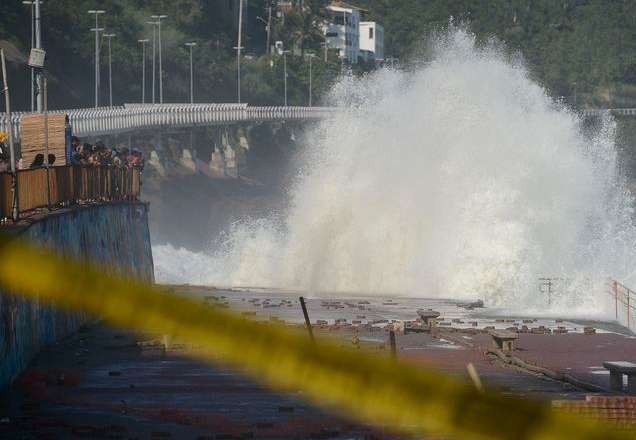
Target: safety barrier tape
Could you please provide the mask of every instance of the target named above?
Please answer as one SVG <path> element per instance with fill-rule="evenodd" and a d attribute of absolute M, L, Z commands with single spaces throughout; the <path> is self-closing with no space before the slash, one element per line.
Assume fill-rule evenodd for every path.
<path fill-rule="evenodd" d="M 342 347 L 334 341 L 318 339 L 311 344 L 306 333 L 277 324 L 252 321 L 234 312 L 206 306 L 193 299 L 175 295 L 163 289 L 128 278 L 105 274 L 103 269 L 52 255 L 18 241 L 0 237 L 0 284 L 9 291 L 31 298 L 44 300 L 65 308 L 84 311 L 100 316 L 113 325 L 153 332 L 158 329 L 167 334 L 207 348 L 198 354 L 208 360 L 230 366 L 267 386 L 280 391 L 302 391 L 303 397 L 323 408 L 345 414 L 361 422 L 411 434 L 441 433 L 468 439 L 591 439 L 606 440 L 631 438 L 626 432 L 614 431 L 602 424 L 552 410 L 548 402 L 503 396 L 493 391 L 480 392 L 467 383 L 428 369 L 359 350 Z"/>

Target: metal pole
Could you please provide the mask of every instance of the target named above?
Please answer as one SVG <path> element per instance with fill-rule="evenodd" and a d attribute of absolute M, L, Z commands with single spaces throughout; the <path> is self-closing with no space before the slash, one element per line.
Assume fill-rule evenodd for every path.
<path fill-rule="evenodd" d="M 287 66 L 286 59 L 287 51 L 283 51 L 284 63 L 284 105 L 286 108 L 288 104 L 287 95 Z"/>
<path fill-rule="evenodd" d="M 394 330 L 390 330 L 389 334 L 389 338 L 391 353 L 392 358 L 396 359 L 397 355 L 396 338 L 395 332 Z"/>
<path fill-rule="evenodd" d="M 314 54 L 311 54 L 307 55 L 309 58 L 309 107 L 312 107 L 312 61 L 315 55 Z"/>
<path fill-rule="evenodd" d="M 241 55 L 242 43 L 242 29 L 243 7 L 243 0 L 239 0 L 239 6 L 238 29 L 238 43 L 236 48 L 237 52 L 237 102 L 241 104 L 241 68 L 240 59 Z"/>
<path fill-rule="evenodd" d="M 267 39 L 266 54 L 270 55 L 271 45 L 270 47 L 271 41 L 271 27 L 272 9 L 271 4 L 268 8 L 268 12 L 267 33 Z"/>
<path fill-rule="evenodd" d="M 146 41 L 145 40 L 142 44 L 142 103 L 145 103 L 145 77 L 146 75 L 145 70 L 146 58 L 145 49 L 145 45 Z"/>
<path fill-rule="evenodd" d="M 49 131 L 48 108 L 48 96 L 47 79 L 45 75 L 43 79 L 44 91 L 44 133 L 45 155 L 45 161 L 47 185 L 47 206 L 50 210 L 51 206 L 51 199 L 50 176 L 49 151 Z"/>
<path fill-rule="evenodd" d="M 35 12 L 35 1 L 31 0 L 26 0 L 21 3 L 30 6 L 31 18 L 31 49 L 34 48 L 35 42 L 35 28 L 34 24 Z M 31 78 L 31 92 L 30 98 L 31 106 L 30 108 L 32 113 L 35 109 L 35 71 L 33 67 L 30 68 Z"/>
<path fill-rule="evenodd" d="M 40 0 L 35 0 L 35 48 L 42 49 L 41 36 L 41 19 Z M 39 71 L 36 73 L 37 89 L 37 99 L 36 103 L 38 112 L 42 112 L 43 101 L 42 92 L 41 94 L 42 86 L 42 75 Z"/>
<path fill-rule="evenodd" d="M 190 102 L 194 104 L 193 91 L 193 47 L 191 44 L 190 49 Z"/>
<path fill-rule="evenodd" d="M 163 103 L 163 93 L 162 70 L 162 52 L 161 29 L 161 17 L 158 22 L 158 32 L 159 54 L 159 97 L 160 103 Z"/>
<path fill-rule="evenodd" d="M 305 302 L 304 297 L 300 296 L 299 299 L 303 313 L 305 321 L 306 327 L 307 327 L 310 338 L 313 343 L 314 339 L 313 331 L 312 327 Z"/>
<path fill-rule="evenodd" d="M 113 107 L 112 90 L 112 49 L 111 45 L 112 41 L 112 38 L 115 37 L 115 34 L 104 34 L 103 36 L 108 39 L 109 64 L 109 107 Z"/>
<path fill-rule="evenodd" d="M 152 61 L 152 103 L 155 104 L 156 100 L 156 42 L 156 28 L 157 22 L 146 22 L 153 26 L 153 30 Z"/>
<path fill-rule="evenodd" d="M 162 49 L 161 26 L 161 20 L 167 18 L 167 15 L 152 15 L 151 18 L 156 21 L 158 29 L 158 33 L 159 65 L 159 102 L 163 104 L 163 86 L 162 63 Z"/>
<path fill-rule="evenodd" d="M 31 67 L 31 111 L 33 112 L 35 109 L 35 69 Z M 35 29 L 34 22 L 35 10 L 35 6 L 34 2 L 31 2 L 31 47 L 33 48 L 35 41 Z"/>
<path fill-rule="evenodd" d="M 184 44 L 189 47 L 190 53 L 190 103 L 194 103 L 193 92 L 194 88 L 193 87 L 193 47 L 197 45 L 196 44 L 195 42 L 191 42 Z"/>
<path fill-rule="evenodd" d="M 5 96 L 5 108 L 7 121 L 10 156 L 10 162 L 11 160 L 10 168 L 12 175 L 12 218 L 14 222 L 18 219 L 17 181 L 16 170 L 15 150 L 14 147 L 13 130 L 10 105 L 10 97 L 7 78 L 5 57 L 3 49 L 0 49 L 0 55 L 3 79 L 3 89 Z"/>
<path fill-rule="evenodd" d="M 100 77 L 100 56 L 99 33 L 104 29 L 99 28 L 99 22 L 98 18 L 100 14 L 104 14 L 106 12 L 103 10 L 89 10 L 88 13 L 95 15 L 95 28 L 91 29 L 91 31 L 95 32 L 95 90 L 94 105 L 96 109 L 99 105 L 99 99 Z"/>
<path fill-rule="evenodd" d="M 613 284 L 613 288 L 615 299 L 615 308 L 616 318 L 618 321 L 618 292 L 617 281 L 614 281 Z"/>
<path fill-rule="evenodd" d="M 138 42 L 142 44 L 142 103 L 145 103 L 145 92 L 146 84 L 145 86 L 146 76 L 146 43 L 150 41 L 147 39 L 138 40 Z"/>

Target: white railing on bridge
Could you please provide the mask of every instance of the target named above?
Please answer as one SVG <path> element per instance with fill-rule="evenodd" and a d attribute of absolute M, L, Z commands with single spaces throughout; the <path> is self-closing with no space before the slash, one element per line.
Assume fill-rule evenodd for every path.
<path fill-rule="evenodd" d="M 587 118 L 592 117 L 598 117 L 602 116 L 607 113 L 614 115 L 621 116 L 632 116 L 630 117 L 636 116 L 636 108 L 619 108 L 615 109 L 598 109 L 586 110 L 582 111 L 582 115 Z"/>
<path fill-rule="evenodd" d="M 50 113 L 62 113 L 67 114 L 75 136 L 94 136 L 127 132 L 131 131 L 164 127 L 173 128 L 229 124 L 243 122 L 254 122 L 300 120 L 317 120 L 326 118 L 335 114 L 336 108 L 316 107 L 296 107 L 292 106 L 282 107 L 251 107 L 246 104 L 226 103 L 214 103 L 210 104 L 125 104 L 124 106 L 50 111 Z M 16 141 L 20 139 L 20 123 L 22 116 L 32 113 L 13 113 L 9 124 L 5 114 L 0 115 L 0 130 L 8 131 L 10 125 Z"/>

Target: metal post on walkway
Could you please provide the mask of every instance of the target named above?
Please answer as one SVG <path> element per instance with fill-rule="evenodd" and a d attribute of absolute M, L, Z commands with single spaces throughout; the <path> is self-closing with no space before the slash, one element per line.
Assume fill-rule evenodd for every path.
<path fill-rule="evenodd" d="M 305 323 L 307 327 L 310 338 L 313 343 L 314 339 L 313 331 L 312 327 L 305 302 L 304 297 L 300 296 L 299 299 L 303 313 L 305 321 Z"/>
<path fill-rule="evenodd" d="M 396 336 L 394 330 L 390 330 L 389 334 L 389 338 L 391 354 L 392 358 L 397 358 Z"/>
<path fill-rule="evenodd" d="M 5 107 L 7 123 L 10 155 L 10 162 L 11 160 L 10 168 L 12 176 L 12 220 L 17 222 L 18 216 L 18 201 L 17 186 L 16 161 L 13 134 L 13 129 L 10 105 L 10 95 L 8 86 L 8 82 L 6 70 L 6 64 L 4 50 L 0 48 L 0 55 L 3 79 L 3 91 L 5 95 Z"/>

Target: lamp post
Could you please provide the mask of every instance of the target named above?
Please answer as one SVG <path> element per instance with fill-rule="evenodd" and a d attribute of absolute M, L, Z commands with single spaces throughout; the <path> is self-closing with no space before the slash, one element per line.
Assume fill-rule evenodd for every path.
<path fill-rule="evenodd" d="M 113 106 L 112 91 L 112 53 L 111 44 L 112 38 L 116 36 L 116 34 L 103 34 L 103 37 L 108 39 L 109 64 L 109 106 L 111 107 Z"/>
<path fill-rule="evenodd" d="M 142 44 L 142 104 L 145 104 L 145 91 L 146 87 L 145 83 L 146 75 L 145 71 L 146 61 L 146 44 L 150 41 L 147 39 L 141 39 L 137 42 Z"/>
<path fill-rule="evenodd" d="M 242 29 L 243 7 L 243 0 L 239 0 L 238 28 L 238 39 L 237 46 L 233 48 L 237 51 L 237 103 L 241 103 L 241 66 L 240 62 L 241 58 L 241 50 L 245 47 L 242 47 Z"/>
<path fill-rule="evenodd" d="M 284 105 L 286 108 L 288 104 L 287 93 L 287 66 L 286 57 L 289 52 L 290 54 L 290 50 L 284 50 L 282 51 L 284 63 Z"/>
<path fill-rule="evenodd" d="M 193 90 L 194 92 L 193 83 L 193 47 L 197 45 L 197 43 L 195 42 L 189 42 L 184 45 L 189 48 L 190 62 L 190 103 L 194 103 L 194 97 Z"/>
<path fill-rule="evenodd" d="M 41 0 L 26 0 L 21 3 L 30 6 L 31 14 L 31 48 L 35 48 L 35 39 L 36 41 L 35 32 L 35 3 L 41 3 Z M 31 94 L 30 98 L 31 104 L 31 111 L 33 112 L 35 109 L 35 69 L 31 66 Z"/>
<path fill-rule="evenodd" d="M 268 18 L 267 20 L 257 15 L 256 19 L 262 22 L 265 26 L 267 36 L 266 39 L 266 47 L 265 54 L 268 55 L 270 54 L 271 29 L 271 27 L 272 9 L 271 4 L 268 8 Z"/>
<path fill-rule="evenodd" d="M 153 25 L 153 33 L 152 56 L 152 103 L 155 104 L 156 98 L 156 35 L 157 25 L 160 23 L 156 21 L 148 21 L 147 24 Z"/>
<path fill-rule="evenodd" d="M 163 96 L 162 73 L 162 50 L 161 27 L 161 20 L 167 18 L 167 15 L 152 15 L 151 18 L 157 22 L 158 34 L 158 41 L 159 63 L 159 99 L 160 103 L 163 103 Z"/>
<path fill-rule="evenodd" d="M 100 57 L 99 52 L 100 49 L 99 44 L 99 33 L 105 29 L 99 27 L 99 15 L 106 13 L 104 10 L 89 10 L 88 13 L 95 15 L 95 27 L 90 30 L 95 33 L 95 103 L 94 105 L 96 109 L 99 105 L 99 98 L 100 76 L 100 68 L 99 61 Z"/>
<path fill-rule="evenodd" d="M 315 54 L 311 53 L 305 55 L 309 58 L 309 107 L 312 107 L 312 61 L 316 56 Z"/>
<path fill-rule="evenodd" d="M 11 205 L 11 215 L 14 222 L 18 220 L 18 192 L 17 187 L 16 164 L 15 149 L 13 135 L 13 129 L 10 104 L 10 98 L 6 68 L 4 50 L 0 48 L 0 60 L 2 75 L 3 92 L 5 95 L 5 103 L 6 119 L 8 123 L 8 135 L 10 155 L 11 187 L 12 198 Z"/>

